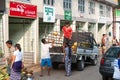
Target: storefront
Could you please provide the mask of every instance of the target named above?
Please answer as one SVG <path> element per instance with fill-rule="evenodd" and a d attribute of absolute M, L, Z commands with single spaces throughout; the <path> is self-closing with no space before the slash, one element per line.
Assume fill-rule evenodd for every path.
<path fill-rule="evenodd" d="M 35 28 L 34 21 L 36 19 L 37 15 L 37 7 L 33 5 L 31 5 L 15 2 L 10 2 L 10 10 L 9 14 L 10 12 L 9 16 L 10 14 L 9 21 L 9 39 L 13 41 L 14 44 L 19 43 L 21 44 L 22 50 L 24 53 L 24 63 L 34 63 L 34 57 L 35 51 L 34 47 L 35 37 L 34 38 L 35 33 L 34 28 Z"/>
<path fill-rule="evenodd" d="M 85 22 L 76 22 L 76 31 L 80 32 L 85 30 L 84 29 Z"/>
<path fill-rule="evenodd" d="M 46 38 L 50 35 L 52 34 L 50 33 L 54 31 L 55 23 L 55 8 L 51 6 L 48 6 L 44 5 L 44 13 L 43 14 L 45 15 L 42 16 L 43 18 L 40 17 L 39 20 L 39 46 L 40 44 L 39 49 L 39 54 L 40 52 L 39 56 L 41 53 L 41 40 L 42 38 Z M 39 58 L 40 60 L 40 57 Z"/>
<path fill-rule="evenodd" d="M 105 31 L 105 24 L 99 23 L 98 26 L 98 30 L 97 37 L 98 43 L 101 43 L 102 35 L 107 33 L 103 31 Z"/>

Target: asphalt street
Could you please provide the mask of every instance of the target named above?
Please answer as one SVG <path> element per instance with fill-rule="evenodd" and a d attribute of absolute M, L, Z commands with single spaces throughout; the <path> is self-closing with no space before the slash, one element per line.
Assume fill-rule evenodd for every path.
<path fill-rule="evenodd" d="M 88 65 L 85 67 L 84 71 L 76 71 L 78 70 L 74 68 L 72 71 L 72 75 L 70 77 L 66 77 L 65 74 L 64 67 L 63 69 L 64 65 L 62 66 L 60 66 L 60 68 L 56 70 L 52 70 L 51 73 L 51 75 L 49 76 L 47 76 L 47 72 L 45 70 L 44 72 L 44 76 L 42 77 L 39 76 L 40 72 L 40 69 L 36 67 L 36 71 L 34 71 L 35 73 L 34 72 L 35 80 L 102 80 L 102 78 L 99 72 L 99 67 L 100 57 L 98 63 L 96 66 Z"/>

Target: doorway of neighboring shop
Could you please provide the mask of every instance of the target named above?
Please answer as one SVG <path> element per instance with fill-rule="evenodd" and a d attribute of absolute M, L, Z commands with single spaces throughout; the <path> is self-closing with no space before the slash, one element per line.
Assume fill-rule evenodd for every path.
<path fill-rule="evenodd" d="M 39 19 L 39 44 L 40 46 L 39 51 L 41 55 L 41 39 L 44 38 L 48 37 L 50 35 L 54 28 L 54 23 L 43 22 L 43 19 Z M 40 57 L 39 58 L 40 60 Z"/>
<path fill-rule="evenodd" d="M 34 46 L 33 48 L 34 40 L 34 34 L 33 30 L 34 26 L 32 26 L 33 19 L 29 19 L 19 18 L 10 17 L 9 20 L 9 39 L 13 41 L 14 44 L 18 43 L 21 44 L 22 50 L 24 52 L 23 56 L 24 54 L 24 63 L 29 64 L 33 64 L 34 62 Z"/>
<path fill-rule="evenodd" d="M 81 32 L 85 30 L 84 29 L 85 22 L 76 22 L 76 30 L 77 32 Z"/>
<path fill-rule="evenodd" d="M 98 37 L 97 41 L 98 39 L 98 43 L 101 43 L 102 35 L 106 33 L 103 32 L 105 32 L 104 28 L 104 24 L 100 24 L 99 22 L 98 26 L 98 30 L 97 37 L 98 35 L 97 39 Z"/>

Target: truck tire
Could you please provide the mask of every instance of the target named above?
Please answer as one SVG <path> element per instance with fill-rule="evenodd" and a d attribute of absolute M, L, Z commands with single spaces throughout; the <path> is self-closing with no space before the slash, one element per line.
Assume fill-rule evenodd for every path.
<path fill-rule="evenodd" d="M 98 62 L 97 57 L 94 57 L 96 58 L 91 61 L 92 65 L 96 66 L 97 64 L 97 60 Z"/>
<path fill-rule="evenodd" d="M 77 67 L 78 71 L 83 71 L 85 66 L 84 64 L 84 60 L 81 60 L 77 62 Z"/>
<path fill-rule="evenodd" d="M 52 64 L 53 69 L 58 69 L 59 65 L 59 64 L 55 62 L 53 63 Z"/>

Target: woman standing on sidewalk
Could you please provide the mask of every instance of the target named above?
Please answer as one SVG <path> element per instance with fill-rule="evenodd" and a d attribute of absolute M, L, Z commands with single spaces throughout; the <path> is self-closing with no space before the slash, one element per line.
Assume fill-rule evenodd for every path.
<path fill-rule="evenodd" d="M 16 44 L 15 47 L 15 51 L 13 55 L 12 56 L 12 64 L 11 69 L 12 67 L 11 71 L 10 80 L 21 80 L 21 76 L 22 62 L 22 54 L 20 44 Z"/>

